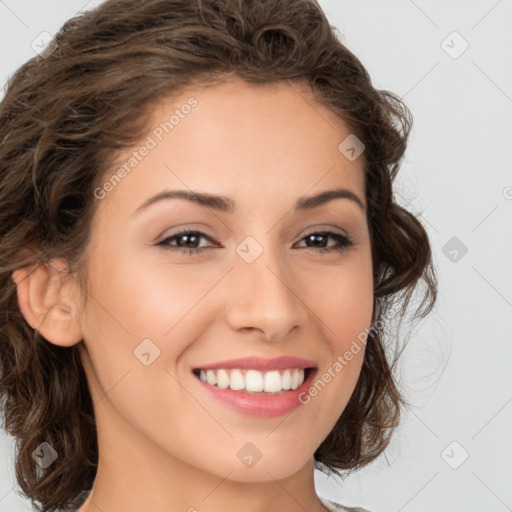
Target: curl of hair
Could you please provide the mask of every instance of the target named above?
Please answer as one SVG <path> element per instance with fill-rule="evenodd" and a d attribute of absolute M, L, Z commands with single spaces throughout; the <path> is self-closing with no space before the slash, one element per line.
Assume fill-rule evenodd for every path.
<path fill-rule="evenodd" d="M 55 37 L 55 51 L 29 60 L 10 77 L 0 107 L 0 367 L 0 399 L 6 431 L 16 438 L 16 478 L 25 496 L 41 505 L 42 512 L 68 507 L 81 490 L 92 488 L 99 459 L 93 406 L 77 346 L 62 348 L 50 343 L 28 325 L 20 311 L 12 272 L 21 267 L 46 264 L 53 258 L 64 258 L 73 274 L 85 288 L 87 252 L 96 201 L 93 192 L 114 164 L 118 150 L 134 145 L 148 130 L 147 114 L 157 102 L 190 86 L 241 77 L 249 83 L 265 85 L 282 80 L 313 93 L 315 98 L 343 118 L 353 133 L 365 144 L 365 173 L 375 290 L 374 321 L 380 321 L 393 304 L 400 304 L 404 312 L 420 280 L 426 285 L 417 316 L 424 316 L 434 307 L 437 285 L 427 233 L 417 218 L 394 202 L 392 184 L 404 155 L 412 121 L 407 107 L 392 93 L 375 89 L 364 66 L 343 44 L 315 0 L 111 0 L 66 22 Z M 363 366 L 355 391 L 335 427 L 315 452 L 316 467 L 336 472 L 360 468 L 378 456 L 386 447 L 405 403 L 396 384 L 380 331 L 368 336 Z M 59 456 L 43 471 L 31 455 L 42 442 L 48 442 Z"/>

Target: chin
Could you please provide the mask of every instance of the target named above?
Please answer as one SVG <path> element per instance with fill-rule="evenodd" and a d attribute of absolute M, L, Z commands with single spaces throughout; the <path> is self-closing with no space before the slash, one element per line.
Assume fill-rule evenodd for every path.
<path fill-rule="evenodd" d="M 251 466 L 245 464 L 241 462 L 234 466 L 226 467 L 226 474 L 229 473 L 228 479 L 232 481 L 244 483 L 260 483 L 271 482 L 275 480 L 282 480 L 291 477 L 304 467 L 308 462 L 307 460 L 294 460 L 290 461 L 285 455 L 281 455 L 274 453 L 265 460 L 263 456 Z"/>

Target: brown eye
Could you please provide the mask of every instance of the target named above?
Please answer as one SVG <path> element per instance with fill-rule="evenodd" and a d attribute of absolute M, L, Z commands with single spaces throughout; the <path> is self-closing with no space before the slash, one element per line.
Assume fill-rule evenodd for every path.
<path fill-rule="evenodd" d="M 172 250 L 187 252 L 191 255 L 201 251 L 204 249 L 209 249 L 212 247 L 199 247 L 198 245 L 201 239 L 202 238 L 213 241 L 209 236 L 199 231 L 183 230 L 161 241 L 156 245 Z M 170 243 L 178 240 L 178 245 L 176 245 Z"/>
<path fill-rule="evenodd" d="M 302 239 L 312 244 L 307 246 L 308 249 L 317 249 L 319 252 L 344 251 L 354 243 L 347 237 L 338 233 L 327 231 L 322 231 L 320 232 L 314 232 L 307 235 Z M 335 239 L 338 245 L 330 246 L 325 246 L 326 241 L 330 238 Z"/>

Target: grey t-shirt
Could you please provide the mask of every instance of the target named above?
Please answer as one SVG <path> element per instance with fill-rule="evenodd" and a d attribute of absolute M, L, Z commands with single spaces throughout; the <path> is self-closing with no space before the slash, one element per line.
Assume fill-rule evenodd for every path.
<path fill-rule="evenodd" d="M 320 500 L 325 507 L 329 510 L 333 512 L 372 512 L 367 509 L 359 507 L 350 507 L 344 506 L 338 503 L 328 499 L 319 497 Z"/>

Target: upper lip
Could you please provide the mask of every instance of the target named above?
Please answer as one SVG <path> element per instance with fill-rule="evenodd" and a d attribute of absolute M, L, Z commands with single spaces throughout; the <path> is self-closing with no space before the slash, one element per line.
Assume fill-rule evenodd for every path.
<path fill-rule="evenodd" d="M 232 369 L 236 368 L 243 369 L 268 370 L 275 370 L 291 368 L 312 368 L 317 367 L 313 361 L 291 356 L 283 356 L 269 359 L 260 357 L 250 357 L 227 360 L 213 363 L 196 367 L 195 369 L 202 369 L 206 370 L 211 369 Z"/>

